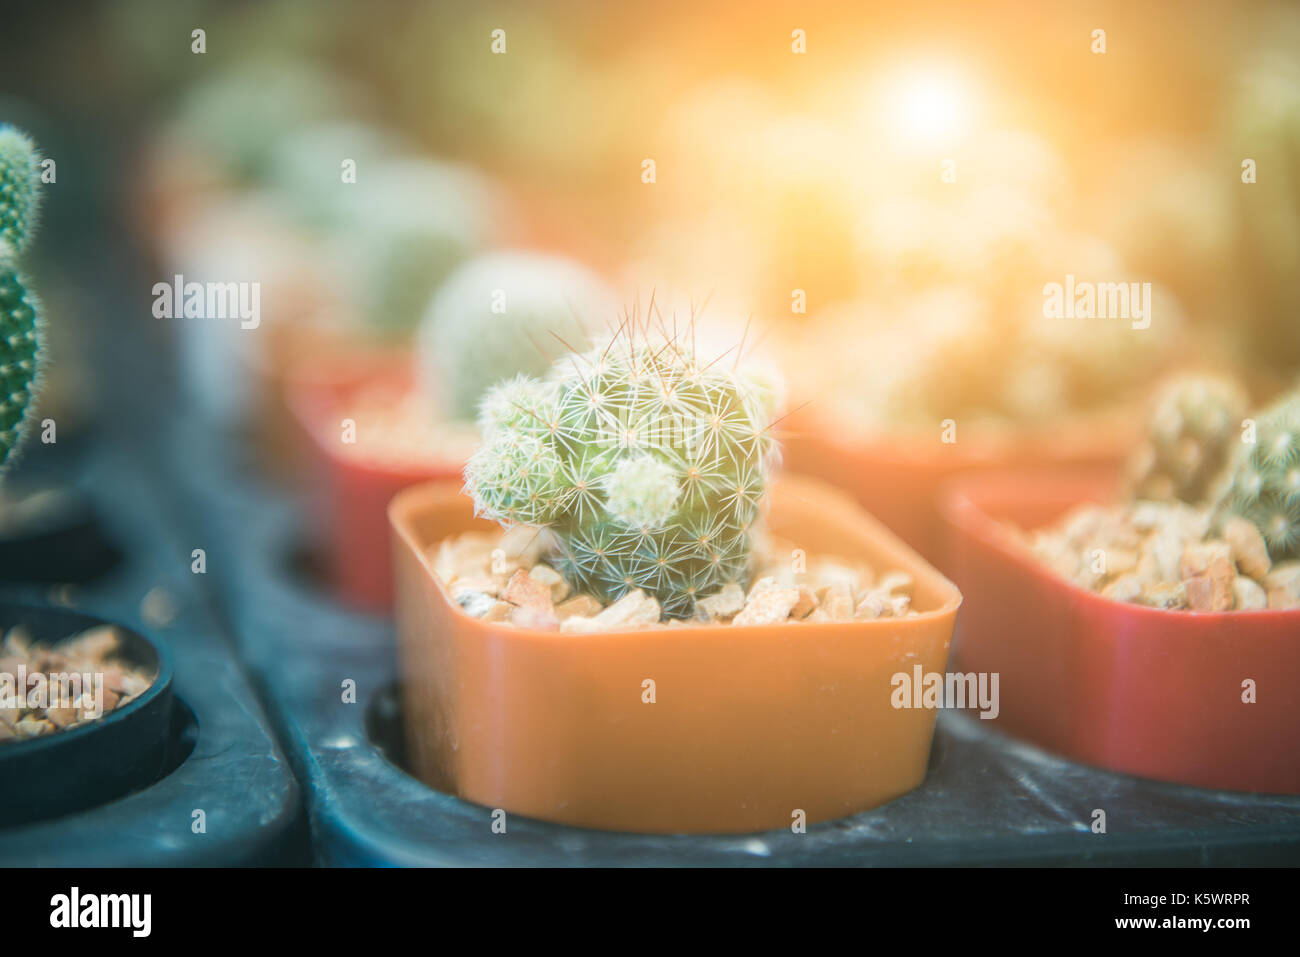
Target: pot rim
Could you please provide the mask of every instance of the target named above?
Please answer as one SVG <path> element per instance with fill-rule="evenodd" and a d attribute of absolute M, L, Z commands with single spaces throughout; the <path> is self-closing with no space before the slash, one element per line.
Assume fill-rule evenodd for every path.
<path fill-rule="evenodd" d="M 157 659 L 158 670 L 149 687 L 124 707 L 115 709 L 93 722 L 20 741 L 11 741 L 0 745 L 0 765 L 7 758 L 29 754 L 45 748 L 51 748 L 80 739 L 95 732 L 128 720 L 137 712 L 147 707 L 170 689 L 175 674 L 171 650 L 167 644 L 135 628 L 128 627 L 115 620 L 57 607 L 21 602 L 2 601 L 0 610 L 22 614 L 32 612 L 44 614 L 59 612 L 99 623 L 84 626 L 60 639 L 67 640 L 86 628 L 107 625 L 142 641 L 151 648 Z"/>
<path fill-rule="evenodd" d="M 334 464 L 352 470 L 400 482 L 404 485 L 459 476 L 465 463 L 451 458 L 435 463 L 399 465 L 340 453 L 336 443 L 326 439 L 328 428 L 324 422 L 330 411 L 338 408 L 342 392 L 350 392 L 362 386 L 361 382 L 334 382 L 326 385 L 303 381 L 292 381 L 286 388 L 286 403 L 293 418 L 318 451 Z M 408 372 L 403 363 L 392 361 L 390 368 L 404 376 Z M 366 376 L 366 384 L 378 381 L 372 376 Z M 347 361 L 335 359 L 334 363 L 340 365 Z M 384 364 L 381 359 L 374 363 L 376 367 Z"/>
<path fill-rule="evenodd" d="M 696 640 L 706 635 L 715 640 L 734 640 L 739 634 L 793 632 L 791 638 L 847 628 L 889 630 L 905 627 L 908 622 L 927 622 L 954 616 L 963 601 L 957 586 L 853 500 L 839 490 L 814 479 L 785 475 L 774 481 L 767 495 L 811 495 L 823 500 L 826 508 L 847 513 L 841 517 L 861 530 L 882 546 L 892 562 L 890 569 L 909 572 L 915 581 L 944 596 L 940 604 L 913 617 L 821 622 L 788 621 L 742 626 L 696 623 L 670 628 L 662 625 L 639 629 L 625 629 L 587 633 L 568 633 L 483 621 L 465 614 L 436 573 L 425 545 L 417 537 L 412 526 L 412 513 L 427 506 L 429 495 L 436 495 L 437 507 L 444 508 L 467 499 L 460 482 L 434 481 L 408 487 L 392 498 L 388 510 L 390 525 L 405 547 L 415 554 L 442 598 L 464 625 L 481 636 L 509 636 L 512 640 L 555 644 L 558 640 L 590 644 L 659 632 L 667 640 L 690 638 Z"/>
<path fill-rule="evenodd" d="M 1057 425 L 1008 422 L 1002 429 L 968 425 L 965 439 L 947 444 L 934 441 L 932 432 L 919 427 L 888 430 L 847 431 L 828 408 L 809 403 L 790 429 L 801 441 L 816 440 L 850 455 L 867 455 L 874 459 L 913 465 L 944 465 L 971 467 L 1025 455 L 1091 460 L 1121 454 L 1135 444 L 1139 436 L 1130 411 L 1123 406 L 1073 414 Z"/>

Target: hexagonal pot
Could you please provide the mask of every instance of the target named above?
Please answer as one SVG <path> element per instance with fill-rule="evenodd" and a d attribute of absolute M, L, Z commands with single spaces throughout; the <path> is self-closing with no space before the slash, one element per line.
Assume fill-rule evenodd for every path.
<path fill-rule="evenodd" d="M 587 635 L 536 631 L 472 619 L 459 610 L 433 572 L 428 548 L 449 535 L 485 526 L 457 484 L 433 483 L 407 489 L 390 506 L 396 562 L 398 631 L 408 746 L 416 772 L 427 784 L 481 805 L 570 825 L 641 832 L 749 832 L 790 826 L 801 810 L 809 822 L 838 818 L 884 803 L 918 786 L 925 775 L 935 718 L 934 710 L 893 708 L 891 677 L 919 665 L 927 672 L 944 670 L 960 595 L 953 585 L 845 496 L 817 482 L 786 477 L 772 489 L 771 527 L 811 554 L 819 551 L 913 574 L 917 618 L 740 627 L 698 625 Z M 654 681 L 654 703 L 643 701 L 646 679 Z"/>
<path fill-rule="evenodd" d="M 1000 676 L 1000 714 L 993 726 L 1081 762 L 1151 778 L 1206 787 L 1276 793 L 1300 792 L 1300 610 L 1203 613 L 1160 610 L 1109 600 L 1065 580 L 1043 565 L 1004 523 L 1030 528 L 1046 526 L 1077 504 L 1114 502 L 1118 490 L 1114 475 L 1051 472 L 993 474 L 953 481 L 944 494 L 944 516 L 951 533 L 952 574 L 967 597 L 953 655 L 956 670 L 997 672 Z M 1242 702 L 1244 680 L 1256 682 L 1256 703 Z"/>

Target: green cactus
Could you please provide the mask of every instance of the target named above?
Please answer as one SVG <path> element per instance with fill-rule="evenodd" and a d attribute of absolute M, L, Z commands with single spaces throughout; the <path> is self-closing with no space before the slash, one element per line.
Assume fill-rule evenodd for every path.
<path fill-rule="evenodd" d="M 408 335 L 418 324 L 432 294 L 447 277 L 485 242 L 491 232 L 497 199 L 494 190 L 482 177 L 468 168 L 421 158 L 401 157 L 359 168 L 356 184 L 338 186 L 336 218 L 330 241 L 344 263 L 353 285 L 352 295 L 362 322 L 373 330 L 398 336 Z"/>
<path fill-rule="evenodd" d="M 612 307 L 614 298 L 599 277 L 575 262 L 548 255 L 519 252 L 486 254 L 462 265 L 442 286 L 431 301 L 418 334 L 419 375 L 428 395 L 437 397 L 447 418 L 472 421 L 487 388 L 514 374 L 542 375 L 557 352 L 586 347 L 591 320 Z"/>
<path fill-rule="evenodd" d="M 41 304 L 18 270 L 17 259 L 25 247 L 35 226 L 40 200 L 40 159 L 30 139 L 12 127 L 0 126 L 0 381 L 5 396 L 0 406 L 0 469 L 8 464 L 25 431 L 34 391 L 41 350 Z"/>
<path fill-rule="evenodd" d="M 1238 157 L 1247 157 L 1255 161 L 1257 181 L 1235 185 L 1230 192 L 1237 206 L 1239 233 L 1234 274 L 1245 306 L 1233 330 L 1257 376 L 1270 375 L 1280 382 L 1300 363 L 1300 327 L 1294 319 L 1300 307 L 1300 286 L 1295 279 L 1295 264 L 1300 256 L 1300 67 L 1296 53 L 1300 22 L 1293 19 L 1285 28 L 1273 31 L 1269 47 L 1251 52 L 1248 67 L 1238 79 L 1236 96 L 1226 114 L 1231 117 L 1227 138 Z"/>
<path fill-rule="evenodd" d="M 1171 380 L 1159 390 L 1148 426 L 1147 438 L 1134 463 L 1134 497 L 1141 499 L 1201 503 L 1215 491 L 1215 483 L 1229 463 L 1249 403 L 1244 391 L 1233 381 L 1212 376 L 1186 375 Z"/>
<path fill-rule="evenodd" d="M 328 122 L 359 111 L 365 103 L 353 89 L 330 72 L 309 61 L 280 56 L 239 60 L 235 66 L 205 75 L 182 94 L 171 132 L 179 142 L 189 144 L 218 166 L 221 173 L 237 184 L 257 183 L 266 173 L 275 148 L 283 137 L 310 124 Z"/>
<path fill-rule="evenodd" d="M 360 122 L 335 121 L 308 125 L 276 137 L 269 148 L 263 181 L 298 223 L 315 232 L 326 232 L 332 229 L 348 230 L 354 222 L 365 217 L 368 196 L 359 202 L 350 202 L 357 190 L 368 190 L 372 173 L 382 172 L 386 163 L 404 148 L 400 140 L 387 132 Z M 343 160 L 355 162 L 356 182 L 345 182 L 342 173 Z"/>
<path fill-rule="evenodd" d="M 1246 445 L 1239 451 L 1228 486 L 1219 503 L 1219 516 L 1238 514 L 1254 523 L 1265 539 L 1271 558 L 1276 562 L 1300 558 L 1300 391 L 1286 397 L 1257 417 L 1255 443 Z"/>
<path fill-rule="evenodd" d="M 771 434 L 767 396 L 761 386 L 723 361 L 703 362 L 682 344 L 624 332 L 595 350 L 558 359 L 544 380 L 521 375 L 488 391 L 480 408 L 484 442 L 466 467 L 466 485 L 479 513 L 505 524 L 546 526 L 556 544 L 555 564 L 572 586 L 609 602 L 638 587 L 657 598 L 668 617 L 691 617 L 697 601 L 729 582 L 744 582 L 750 570 L 751 535 L 778 451 Z"/>

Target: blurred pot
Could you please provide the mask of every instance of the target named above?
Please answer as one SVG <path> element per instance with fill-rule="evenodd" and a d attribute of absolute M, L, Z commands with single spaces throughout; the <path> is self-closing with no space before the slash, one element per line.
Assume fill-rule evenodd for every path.
<path fill-rule="evenodd" d="M 955 481 L 945 494 L 944 516 L 951 533 L 953 576 L 967 597 L 954 653 L 956 670 L 1000 673 L 1001 709 L 993 723 L 1002 730 L 1084 763 L 1177 783 L 1244 791 L 1300 793 L 1300 694 L 1300 611 L 1240 611 L 1212 613 L 1161 610 L 1112 601 L 1060 578 L 1038 560 L 1004 523 L 1030 528 L 1046 526 L 1080 503 L 1115 501 L 1114 476 L 1037 472 L 993 474 Z M 1246 678 L 1258 683 L 1258 701 L 1248 704 L 1241 701 Z"/>
<path fill-rule="evenodd" d="M 354 609 L 387 614 L 392 607 L 393 577 L 387 511 L 391 499 L 405 487 L 437 479 L 459 481 L 465 456 L 450 455 L 440 463 L 437 452 L 411 460 L 367 455 L 365 446 L 343 442 L 345 420 L 351 420 L 359 438 L 365 436 L 367 423 L 355 421 L 358 399 L 378 389 L 398 400 L 414 393 L 414 375 L 408 353 L 380 350 L 319 358 L 296 368 L 287 387 L 287 401 L 300 433 L 309 444 L 310 480 L 316 487 L 317 522 L 328 575 L 339 599 Z"/>
<path fill-rule="evenodd" d="M 941 424 L 936 422 L 933 433 L 923 437 L 914 432 L 854 439 L 809 409 L 787 419 L 788 434 L 782 436 L 783 459 L 793 471 L 821 478 L 842 488 L 929 561 L 947 571 L 946 534 L 939 510 L 940 492 L 945 482 L 957 475 L 1027 467 L 1111 468 L 1118 472 L 1140 441 L 1139 424 L 1130 417 L 1113 415 L 1074 418 L 1052 428 L 1030 429 L 1011 428 L 997 433 L 958 429 L 957 442 L 941 442 Z"/>

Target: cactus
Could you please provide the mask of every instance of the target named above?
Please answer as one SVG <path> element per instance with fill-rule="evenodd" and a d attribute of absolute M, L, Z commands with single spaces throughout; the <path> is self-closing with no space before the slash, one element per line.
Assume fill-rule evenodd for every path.
<path fill-rule="evenodd" d="M 1231 118 L 1226 137 L 1238 156 L 1255 160 L 1258 181 L 1233 187 L 1231 194 L 1237 206 L 1239 237 L 1234 273 L 1245 306 L 1233 328 L 1244 350 L 1243 361 L 1249 363 L 1259 377 L 1269 375 L 1281 382 L 1300 362 L 1300 329 L 1294 319 L 1300 307 L 1300 285 L 1295 282 L 1295 264 L 1300 256 L 1300 68 L 1295 53 L 1300 21 L 1293 18 L 1271 30 L 1269 47 L 1251 52 L 1247 68 L 1238 79 L 1236 95 L 1226 112 Z"/>
<path fill-rule="evenodd" d="M 41 304 L 18 270 L 17 260 L 27 243 L 34 228 L 40 201 L 39 158 L 34 146 L 25 135 L 8 126 L 0 126 L 0 375 L 4 396 L 0 409 L 0 469 L 7 465 L 24 434 L 32 401 L 41 350 Z"/>
<path fill-rule="evenodd" d="M 362 97 L 334 74 L 307 60 L 258 57 L 250 60 L 241 59 L 233 67 L 205 75 L 182 94 L 170 134 L 217 164 L 218 172 L 236 184 L 256 183 L 265 175 L 276 144 L 287 134 L 311 124 L 327 122 L 363 109 Z"/>
<path fill-rule="evenodd" d="M 318 232 L 350 227 L 349 221 L 364 218 L 367 204 L 364 197 L 358 202 L 350 202 L 358 190 L 367 191 L 371 185 L 371 173 L 383 171 L 385 164 L 404 147 L 400 139 L 385 131 L 359 122 L 335 121 L 308 125 L 275 137 L 268 150 L 264 183 L 287 211 L 307 229 Z M 344 159 L 355 162 L 356 182 L 344 182 L 342 172 Z"/>
<path fill-rule="evenodd" d="M 568 347 L 579 350 L 587 345 L 591 319 L 612 307 L 614 297 L 598 277 L 577 263 L 546 255 L 518 252 L 488 254 L 466 263 L 447 280 L 431 300 L 418 335 L 419 373 L 426 393 L 437 398 L 446 417 L 472 422 L 484 392 L 492 385 L 517 373 L 541 376 L 551 364 L 550 356 Z"/>
<path fill-rule="evenodd" d="M 1271 558 L 1276 562 L 1300 558 L 1300 391 L 1286 397 L 1260 415 L 1256 422 L 1255 442 L 1244 446 L 1238 453 L 1229 483 L 1219 502 L 1219 516 L 1239 515 L 1253 522 L 1264 537 Z"/>
<path fill-rule="evenodd" d="M 521 375 L 488 391 L 481 406 L 482 445 L 466 466 L 466 485 L 478 512 L 507 526 L 520 523 L 548 528 L 556 545 L 555 565 L 572 586 L 609 602 L 638 587 L 657 598 L 668 617 L 691 617 L 697 601 L 730 582 L 744 582 L 750 570 L 751 534 L 776 456 L 763 386 L 717 360 L 702 363 L 682 344 L 624 331 L 599 348 L 559 358 L 544 380 Z"/>
<path fill-rule="evenodd" d="M 400 157 L 360 168 L 356 184 L 338 186 L 336 218 L 329 241 L 343 266 L 362 322 L 373 330 L 401 336 L 409 334 L 418 324 L 432 294 L 489 236 L 495 216 L 496 194 L 490 185 L 474 171 L 451 164 L 414 157 Z"/>
<path fill-rule="evenodd" d="M 1210 376 L 1188 375 L 1170 380 L 1157 395 L 1145 443 L 1134 461 L 1134 497 L 1141 499 L 1201 503 L 1213 492 L 1215 483 L 1229 463 L 1248 401 L 1242 389 L 1233 381 Z"/>

